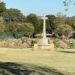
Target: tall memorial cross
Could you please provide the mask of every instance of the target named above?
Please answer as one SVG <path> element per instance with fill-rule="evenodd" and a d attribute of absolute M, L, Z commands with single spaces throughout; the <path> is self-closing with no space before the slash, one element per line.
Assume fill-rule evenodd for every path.
<path fill-rule="evenodd" d="M 46 36 L 46 20 L 48 19 L 45 15 L 42 17 L 40 18 L 43 19 L 43 34 L 39 44 L 39 46 L 41 49 L 45 49 L 48 48 L 48 38 Z"/>
<path fill-rule="evenodd" d="M 43 19 L 43 38 L 46 38 L 46 20 L 48 19 L 45 15 L 42 17 L 40 18 Z"/>
<path fill-rule="evenodd" d="M 46 36 L 46 20 L 48 19 L 45 15 L 42 17 L 40 18 L 43 19 L 43 34 L 41 39 L 39 40 L 38 45 L 36 43 L 35 46 L 36 48 L 42 50 L 47 50 L 54 49 L 54 44 L 52 42 L 51 46 L 48 42 L 48 38 Z"/>

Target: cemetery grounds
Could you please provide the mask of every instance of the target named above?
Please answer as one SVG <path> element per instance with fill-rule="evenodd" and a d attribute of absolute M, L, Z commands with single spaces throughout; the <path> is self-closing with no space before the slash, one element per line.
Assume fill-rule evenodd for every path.
<path fill-rule="evenodd" d="M 20 74 L 15 70 L 18 70 L 23 69 L 21 68 L 19 69 L 19 66 L 23 67 L 23 64 L 26 68 L 27 66 L 29 70 L 28 73 L 30 70 L 36 72 L 40 72 L 45 73 L 46 71 L 46 74 L 45 75 L 75 75 L 75 50 L 73 49 L 56 49 L 55 51 L 51 51 L 43 50 L 45 51 L 41 50 L 34 51 L 33 52 L 31 48 L 24 49 L 20 49 L 6 48 L 0 48 L 0 71 L 1 69 L 0 74 L 3 69 L 6 73 L 9 72 L 9 74 L 7 75 L 13 75 L 11 74 L 16 75 L 23 75 L 25 74 Z M 30 75 L 38 75 L 36 74 L 27 74 Z M 38 74 L 40 75 L 44 75 L 45 74 Z M 15 64 L 15 68 L 14 66 Z"/>

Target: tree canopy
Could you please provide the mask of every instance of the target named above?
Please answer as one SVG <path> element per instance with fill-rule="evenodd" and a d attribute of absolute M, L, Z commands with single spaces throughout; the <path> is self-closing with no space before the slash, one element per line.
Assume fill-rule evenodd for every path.
<path fill-rule="evenodd" d="M 27 17 L 27 22 L 29 22 L 33 24 L 34 28 L 34 32 L 37 33 L 39 32 L 39 29 L 41 22 L 40 18 L 35 14 L 29 14 Z"/>
<path fill-rule="evenodd" d="M 33 33 L 37 34 L 42 33 L 43 29 L 42 30 L 43 26 L 43 22 L 41 18 L 40 17 L 42 16 L 39 16 L 34 13 L 30 13 L 30 14 L 26 16 L 22 14 L 24 13 L 21 12 L 21 10 L 15 8 L 11 8 L 7 9 L 6 6 L 7 5 L 3 2 L 0 2 L 0 32 L 14 32 L 23 33 L 29 35 L 31 35 Z M 63 13 L 59 13 L 56 15 L 51 15 L 49 14 L 45 15 L 49 18 L 48 19 L 46 22 L 46 27 L 47 33 L 53 33 L 54 32 L 59 35 L 61 34 L 65 34 L 63 35 L 68 36 L 68 34 L 75 31 L 75 16 L 71 17 L 67 17 L 62 14 Z"/>
<path fill-rule="evenodd" d="M 6 10 L 6 6 L 4 2 L 0 2 L 0 16 L 1 14 L 1 13 L 5 11 Z"/>
<path fill-rule="evenodd" d="M 6 22 L 11 22 L 9 21 L 14 22 L 25 22 L 25 17 L 21 12 L 20 10 L 12 8 L 8 9 L 3 13 L 3 16 Z"/>

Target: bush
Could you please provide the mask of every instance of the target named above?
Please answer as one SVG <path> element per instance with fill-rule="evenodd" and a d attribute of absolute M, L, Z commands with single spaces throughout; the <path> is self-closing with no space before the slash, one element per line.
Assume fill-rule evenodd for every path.
<path fill-rule="evenodd" d="M 68 48 L 72 49 L 75 48 L 75 40 L 73 39 L 69 39 L 68 42 Z"/>
<path fill-rule="evenodd" d="M 71 36 L 72 28 L 72 27 L 66 24 L 62 24 L 64 25 L 58 25 L 56 29 L 55 28 L 55 33 L 59 35 L 65 35 L 66 37 L 70 37 Z"/>
<path fill-rule="evenodd" d="M 10 39 L 0 40 L 0 47 L 4 47 L 7 48 L 5 47 L 10 48 L 27 48 L 31 47 L 31 44 L 29 39 L 24 38 L 22 39 Z"/>
<path fill-rule="evenodd" d="M 34 41 L 32 38 L 31 43 L 31 47 L 34 46 L 35 42 L 36 44 L 37 42 L 34 38 Z"/>
<path fill-rule="evenodd" d="M 60 47 L 60 40 L 58 39 L 54 39 L 53 42 L 56 48 Z"/>

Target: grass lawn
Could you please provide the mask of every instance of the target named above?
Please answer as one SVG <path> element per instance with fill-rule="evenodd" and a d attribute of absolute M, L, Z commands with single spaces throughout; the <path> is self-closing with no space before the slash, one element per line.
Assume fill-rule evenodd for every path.
<path fill-rule="evenodd" d="M 16 49 L 4 48 L 0 48 L 0 68 L 1 70 L 5 69 L 3 70 L 8 69 L 10 72 L 9 68 L 10 69 L 14 67 L 13 66 L 15 63 L 15 65 L 19 64 L 23 64 L 22 67 L 23 65 L 29 69 L 29 67 L 28 67 L 30 64 L 35 65 L 36 65 L 37 68 L 34 68 L 35 69 L 39 72 L 42 71 L 42 73 L 44 73 L 45 70 L 46 74 L 23 74 L 18 74 L 18 71 L 17 73 L 13 72 L 14 69 L 12 71 L 12 74 L 8 74 L 10 75 L 75 75 L 75 50 L 73 49 L 61 49 L 54 51 L 40 51 L 42 50 L 37 51 L 33 51 L 30 49 Z M 50 70 L 52 72 L 49 74 Z M 29 65 L 27 66 L 25 65 Z M 32 66 L 31 66 L 31 67 L 34 67 Z M 32 69 L 33 71 L 33 68 L 32 68 Z M 40 70 L 38 70 L 39 68 Z M 1 73 L 0 75 L 2 75 Z M 11 68 L 10 67 L 11 65 Z M 60 73 L 57 73 L 58 72 Z"/>

